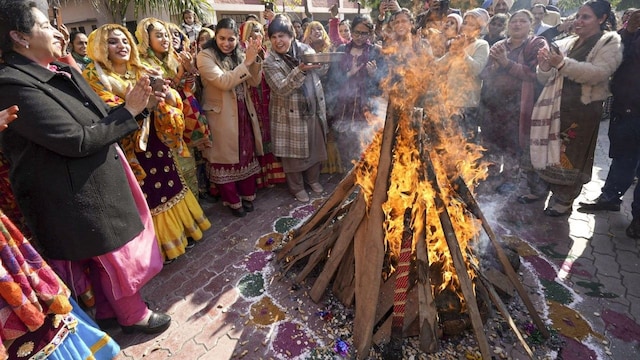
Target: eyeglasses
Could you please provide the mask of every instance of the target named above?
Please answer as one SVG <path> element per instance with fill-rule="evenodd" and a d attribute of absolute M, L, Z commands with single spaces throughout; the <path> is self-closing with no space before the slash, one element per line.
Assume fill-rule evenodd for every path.
<path fill-rule="evenodd" d="M 370 32 L 353 31 L 352 34 L 353 37 L 363 37 L 370 36 Z"/>

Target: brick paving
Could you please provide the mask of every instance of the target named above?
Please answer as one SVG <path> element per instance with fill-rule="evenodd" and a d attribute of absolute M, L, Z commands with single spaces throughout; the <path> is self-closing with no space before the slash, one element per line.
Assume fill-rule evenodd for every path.
<path fill-rule="evenodd" d="M 275 221 L 295 223 L 313 210 L 311 206 L 303 207 L 281 186 L 260 190 L 255 205 L 255 211 L 244 218 L 235 218 L 220 203 L 205 205 L 205 212 L 212 223 L 212 228 L 194 248 L 168 266 L 143 289 L 143 294 L 152 308 L 167 312 L 173 316 L 172 326 L 166 332 L 155 337 L 146 335 L 124 335 L 118 329 L 111 333 L 123 349 L 117 359 L 203 359 L 208 360 L 242 358 L 247 359 L 292 358 L 316 346 L 328 346 L 332 340 L 323 335 L 325 323 L 315 314 L 323 308 L 323 304 L 314 304 L 305 293 L 305 287 L 294 286 L 291 276 L 280 277 L 279 267 L 272 262 L 273 254 L 257 246 L 259 238 L 275 232 Z M 640 253 L 637 240 L 627 238 L 624 232 L 630 221 L 631 189 L 625 197 L 621 211 L 583 214 L 574 210 L 569 218 L 549 218 L 542 215 L 542 203 L 525 205 L 514 203 L 512 197 L 482 196 L 477 199 L 498 234 L 515 236 L 534 250 L 521 255 L 531 274 L 522 281 L 535 294 L 545 294 L 548 305 L 554 296 L 549 289 L 556 288 L 565 289 L 570 300 L 566 305 L 586 320 L 594 335 L 582 337 L 576 341 L 568 338 L 559 355 L 565 360 L 582 359 L 632 359 L 640 357 Z M 593 199 L 599 194 L 609 167 L 607 134 L 608 122 L 602 122 L 592 181 L 586 187 L 578 200 Z M 312 194 L 312 201 L 328 194 L 340 180 L 339 176 L 322 175 L 326 191 L 320 196 Z M 237 287 L 262 279 L 263 283 L 256 294 L 244 297 Z M 249 319 L 272 316 L 271 325 L 257 325 Z M 266 312 L 265 298 L 282 313 Z M 514 359 L 524 358 L 515 348 L 509 355 Z M 246 276 L 252 273 L 261 275 L 251 279 Z"/>

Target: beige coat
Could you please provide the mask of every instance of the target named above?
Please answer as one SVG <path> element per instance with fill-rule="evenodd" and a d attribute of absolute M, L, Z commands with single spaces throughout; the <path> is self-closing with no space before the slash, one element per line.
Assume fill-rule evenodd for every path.
<path fill-rule="evenodd" d="M 464 56 L 454 56 L 449 52 L 435 61 L 440 69 L 440 73 L 446 76 L 445 81 L 447 88 L 449 92 L 446 96 L 446 103 L 456 108 L 475 107 L 479 105 L 482 82 L 480 74 L 487 64 L 489 57 L 489 51 L 490 47 L 486 41 L 481 39 L 477 39 L 465 47 L 464 52 Z"/>
<path fill-rule="evenodd" d="M 614 31 L 606 31 L 591 50 L 584 62 L 579 62 L 571 58 L 565 57 L 565 65 L 560 69 L 560 74 L 580 84 L 581 84 L 581 103 L 588 104 L 594 101 L 599 101 L 604 100 L 610 95 L 609 82 L 611 76 L 622 62 L 622 55 L 623 51 L 620 36 Z M 578 36 L 572 36 L 556 42 L 563 54 L 567 54 L 577 41 Z M 547 73 L 538 67 L 537 72 L 537 78 L 540 83 L 544 84 L 553 76 L 557 73 L 558 69 L 552 68 Z"/>
<path fill-rule="evenodd" d="M 202 102 L 201 106 L 204 110 L 213 139 L 213 146 L 203 151 L 203 157 L 210 162 L 222 164 L 234 164 L 239 163 L 239 137 L 237 96 L 235 90 L 236 86 L 242 84 L 244 91 L 244 97 L 251 121 L 255 141 L 256 155 L 264 155 L 260 126 L 254 105 L 251 100 L 249 86 L 256 86 L 260 84 L 262 76 L 262 68 L 261 63 L 255 62 L 249 67 L 242 63 L 232 70 L 224 70 L 215 55 L 213 49 L 209 48 L 200 52 L 197 57 L 197 64 L 203 86 Z"/>

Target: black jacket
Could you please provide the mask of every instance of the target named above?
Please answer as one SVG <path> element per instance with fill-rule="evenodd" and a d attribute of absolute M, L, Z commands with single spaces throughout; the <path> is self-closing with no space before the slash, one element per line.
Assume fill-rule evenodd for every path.
<path fill-rule="evenodd" d="M 120 107 L 108 113 L 109 109 L 77 71 L 62 63 L 55 63 L 59 69 L 71 73 L 70 77 L 52 72 L 16 53 L 4 54 L 5 64 L 0 65 L 0 110 L 15 104 L 19 106 L 18 118 L 0 135 L 0 149 L 11 162 L 10 179 L 15 197 L 36 240 L 41 245 L 45 256 L 53 259 L 80 260 L 107 253 L 125 244 L 141 232 L 143 228 L 124 170 L 117 153 L 115 142 L 139 127 L 127 109 Z"/>

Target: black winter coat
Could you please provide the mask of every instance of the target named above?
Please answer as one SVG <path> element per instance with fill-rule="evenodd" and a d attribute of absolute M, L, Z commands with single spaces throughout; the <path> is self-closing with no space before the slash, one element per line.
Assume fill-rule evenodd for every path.
<path fill-rule="evenodd" d="M 143 226 L 114 143 L 138 128 L 136 120 L 124 107 L 115 108 L 109 114 L 109 109 L 78 72 L 61 63 L 55 63 L 59 69 L 71 73 L 71 78 L 48 70 L 16 53 L 4 54 L 5 64 L 0 65 L 0 110 L 15 104 L 19 106 L 18 118 L 0 136 L 0 148 L 11 163 L 10 180 L 17 202 L 36 241 L 42 248 L 46 257 L 65 260 L 81 260 L 104 254 L 121 247 L 142 231 Z"/>

